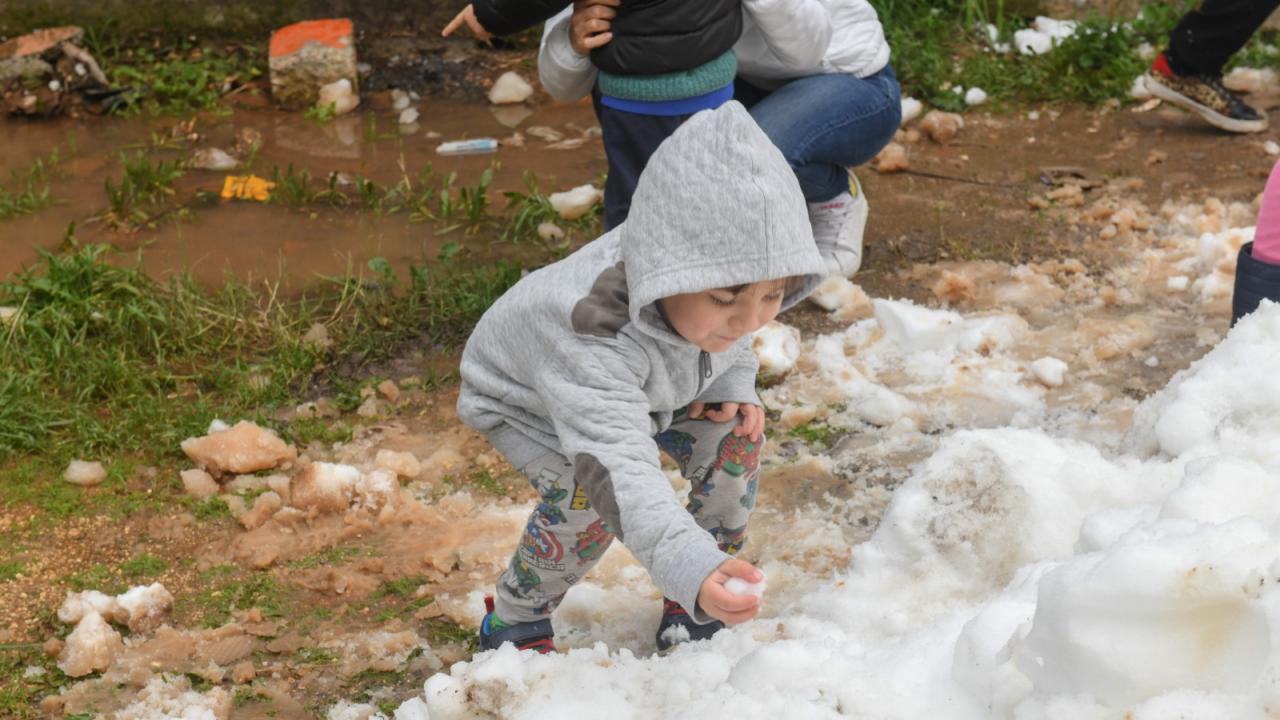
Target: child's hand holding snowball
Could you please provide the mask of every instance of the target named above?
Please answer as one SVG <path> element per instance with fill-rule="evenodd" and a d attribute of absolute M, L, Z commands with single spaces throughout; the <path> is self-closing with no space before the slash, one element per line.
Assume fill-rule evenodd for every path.
<path fill-rule="evenodd" d="M 764 574 L 748 562 L 731 557 L 724 562 L 704 580 L 700 587 L 697 599 L 698 606 L 709 615 L 730 625 L 738 624 L 754 618 L 760 610 L 760 595 L 764 588 Z"/>

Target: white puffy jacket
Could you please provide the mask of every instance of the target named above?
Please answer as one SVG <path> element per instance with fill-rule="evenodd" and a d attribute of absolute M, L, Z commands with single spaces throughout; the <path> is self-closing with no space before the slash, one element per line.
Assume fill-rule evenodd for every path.
<path fill-rule="evenodd" d="M 865 78 L 880 71 L 889 62 L 890 50 L 876 12 L 865 0 L 744 0 L 744 33 L 734 47 L 738 62 L 739 75 L 751 83 L 767 89 L 778 86 L 787 79 L 817 74 L 843 73 Z M 538 60 L 539 80 L 552 96 L 565 101 L 576 100 L 589 94 L 595 82 L 596 71 L 589 58 L 574 51 L 569 40 L 571 7 L 554 16 L 545 26 Z"/>

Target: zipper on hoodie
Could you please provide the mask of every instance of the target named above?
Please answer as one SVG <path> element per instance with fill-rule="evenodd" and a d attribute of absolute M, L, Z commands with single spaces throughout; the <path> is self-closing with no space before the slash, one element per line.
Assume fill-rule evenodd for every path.
<path fill-rule="evenodd" d="M 709 353 L 704 350 L 700 352 L 699 361 L 699 377 L 697 394 L 701 394 L 706 379 L 710 379 L 712 375 L 712 366 Z"/>

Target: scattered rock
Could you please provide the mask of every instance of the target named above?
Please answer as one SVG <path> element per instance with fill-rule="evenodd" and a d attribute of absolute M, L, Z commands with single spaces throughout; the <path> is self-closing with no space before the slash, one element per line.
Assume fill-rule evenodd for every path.
<path fill-rule="evenodd" d="M 393 380 L 383 380 L 377 387 L 377 391 L 385 397 L 389 401 L 394 403 L 399 399 L 401 392 L 399 388 Z"/>
<path fill-rule="evenodd" d="M 316 103 L 316 107 L 332 107 L 334 115 L 343 115 L 355 109 L 359 104 L 359 97 L 354 88 L 352 81 L 346 78 L 342 78 L 331 83 L 325 84 L 320 88 Z"/>
<path fill-rule="evenodd" d="M 301 509 L 313 509 L 323 512 L 339 512 L 347 509 L 351 504 L 357 484 L 361 478 L 361 472 L 353 466 L 318 462 L 313 462 L 306 466 L 292 482 L 292 505 Z"/>
<path fill-rule="evenodd" d="M 567 220 L 577 219 L 588 213 L 592 207 L 603 200 L 602 192 L 598 189 L 591 185 L 582 185 L 565 192 L 554 193 L 549 196 L 550 203 L 560 217 Z"/>
<path fill-rule="evenodd" d="M 107 478 L 107 473 L 101 463 L 96 461 L 91 462 L 79 460 L 72 460 L 64 472 L 63 479 L 67 482 L 82 486 L 95 486 L 103 482 Z"/>
<path fill-rule="evenodd" d="M 522 103 L 531 97 L 535 89 L 522 77 L 516 73 L 508 71 L 499 77 L 494 83 L 488 95 L 490 102 L 497 105 Z"/>
<path fill-rule="evenodd" d="M 963 118 L 956 114 L 936 110 L 932 110 L 922 119 L 918 128 L 934 141 L 943 144 L 949 142 L 955 138 L 964 125 Z"/>
<path fill-rule="evenodd" d="M 298 459 L 296 450 L 282 440 L 273 432 L 248 421 L 242 421 L 227 429 L 212 431 L 207 436 L 186 439 L 181 444 L 182 451 L 200 466 L 216 476 L 226 473 L 249 473 L 276 468 Z"/>
<path fill-rule="evenodd" d="M 215 171 L 228 171 L 237 168 L 240 164 L 238 160 L 219 148 L 214 147 L 198 149 L 192 154 L 191 164 L 193 168 Z"/>
<path fill-rule="evenodd" d="M 296 23 L 276 30 L 271 36 L 269 48 L 269 63 L 272 94 L 276 102 L 286 107 L 300 109 L 314 105 L 320 99 L 322 87 L 344 79 L 348 81 L 348 90 L 353 94 L 358 85 L 353 25 L 349 19 L 321 19 Z"/>
<path fill-rule="evenodd" d="M 884 174 L 899 172 L 909 167 L 906 150 L 904 146 L 896 142 L 891 142 L 874 158 L 873 163 L 876 170 Z"/>
<path fill-rule="evenodd" d="M 67 636 L 64 646 L 58 656 L 57 666 L 69 677 L 78 677 L 105 670 L 113 663 L 116 655 L 124 649 L 121 635 L 114 629 L 96 612 L 88 612 L 79 622 L 71 634 Z"/>
<path fill-rule="evenodd" d="M 203 500 L 218 494 L 219 486 L 209 473 L 201 469 L 195 468 L 181 471 L 180 476 L 185 491 L 197 499 Z"/>

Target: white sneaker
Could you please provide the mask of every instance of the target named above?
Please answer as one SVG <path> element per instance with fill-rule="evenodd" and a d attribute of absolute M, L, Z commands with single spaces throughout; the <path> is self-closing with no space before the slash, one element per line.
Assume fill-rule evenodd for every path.
<path fill-rule="evenodd" d="M 850 172 L 850 191 L 841 193 L 827 202 L 808 203 L 808 212 L 817 248 L 827 264 L 828 275 L 850 277 L 860 268 L 863 252 L 863 236 L 868 213 L 868 204 L 856 177 Z"/>

